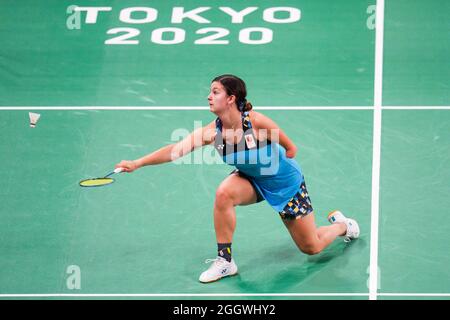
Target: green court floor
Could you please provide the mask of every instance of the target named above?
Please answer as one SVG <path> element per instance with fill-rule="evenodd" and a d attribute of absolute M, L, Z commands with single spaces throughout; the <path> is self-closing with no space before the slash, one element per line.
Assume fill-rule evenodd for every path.
<path fill-rule="evenodd" d="M 448 1 L 385 0 L 380 178 L 376 191 L 372 189 L 374 118 L 375 37 L 373 1 L 253 1 L 249 4 L 225 1 L 169 1 L 149 3 L 145 1 L 81 1 L 78 6 L 112 7 L 110 11 L 98 13 L 96 23 L 86 24 L 86 12 L 82 12 L 80 28 L 68 29 L 70 1 L 2 1 L 0 5 L 0 144 L 0 299 L 23 298 L 78 298 L 213 299 L 369 299 L 369 267 L 374 256 L 378 259 L 377 299 L 450 299 L 450 280 L 448 245 L 450 134 L 450 90 Z M 303 170 L 319 227 L 327 224 L 327 213 L 337 208 L 358 220 L 362 237 L 348 245 L 339 239 L 319 255 L 307 256 L 297 249 L 279 217 L 266 202 L 237 208 L 237 227 L 233 242 L 233 255 L 239 267 L 239 275 L 206 285 L 199 283 L 199 274 L 209 266 L 203 262 L 217 255 L 212 212 L 216 188 L 233 168 L 221 162 L 211 146 L 188 155 L 182 163 L 169 163 L 115 176 L 116 182 L 103 188 L 80 189 L 78 181 L 110 172 L 121 159 L 135 159 L 180 139 L 182 135 L 215 119 L 206 106 L 211 79 L 222 73 L 235 73 L 247 81 L 249 99 L 258 111 L 274 119 L 300 149 L 296 158 Z M 156 21 L 134 25 L 121 21 L 121 11 L 131 7 L 151 7 L 159 12 Z M 227 44 L 196 45 L 201 29 L 215 27 L 228 29 Z M 113 28 L 138 29 L 137 44 L 105 45 Z M 209 19 L 209 25 L 187 18 L 178 24 L 171 21 L 174 7 L 183 7 L 185 11 L 210 7 L 193 19 Z M 373 215 L 372 193 L 378 192 L 380 197 L 376 238 L 378 251 L 371 250 Z M 219 7 L 230 7 L 236 11 L 258 7 L 240 23 L 234 23 Z M 272 41 L 265 44 L 246 44 L 262 37 L 258 30 L 245 38 L 246 28 L 263 28 L 272 32 Z M 269 11 L 281 7 L 301 10 L 301 18 L 296 22 L 274 23 L 288 20 L 293 11 Z M 80 270 L 79 287 L 71 287 L 71 265 Z M 28 112 L 42 115 L 35 129 L 29 127 Z M 172 39 L 175 34 L 186 35 L 179 44 L 157 44 Z M 175 33 L 165 32 L 158 41 L 157 34 L 161 28 L 176 28 Z M 130 19 L 145 19 L 143 12 L 137 12 Z"/>

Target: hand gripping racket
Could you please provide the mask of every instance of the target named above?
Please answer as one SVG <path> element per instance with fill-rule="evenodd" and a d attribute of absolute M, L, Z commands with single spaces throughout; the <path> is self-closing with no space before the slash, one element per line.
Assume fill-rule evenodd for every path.
<path fill-rule="evenodd" d="M 114 174 L 122 172 L 125 168 L 117 168 L 112 172 L 103 177 L 99 178 L 95 178 L 87 179 L 80 181 L 79 184 L 82 187 L 95 187 L 102 186 L 110 184 L 114 182 L 114 179 L 109 177 Z"/>

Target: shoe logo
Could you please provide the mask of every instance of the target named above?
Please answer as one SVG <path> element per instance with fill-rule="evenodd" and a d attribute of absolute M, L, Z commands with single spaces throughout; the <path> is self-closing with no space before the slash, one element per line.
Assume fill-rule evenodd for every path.
<path fill-rule="evenodd" d="M 222 275 L 226 274 L 228 271 L 228 269 L 226 268 L 221 270 Z"/>

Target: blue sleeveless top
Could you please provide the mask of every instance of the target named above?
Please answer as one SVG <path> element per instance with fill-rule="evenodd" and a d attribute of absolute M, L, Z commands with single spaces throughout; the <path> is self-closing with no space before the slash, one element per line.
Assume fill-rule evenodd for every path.
<path fill-rule="evenodd" d="M 285 148 L 279 144 L 270 140 L 258 141 L 254 134 L 248 112 L 242 112 L 242 125 L 243 135 L 241 141 L 236 144 L 228 144 L 224 139 L 222 135 L 222 122 L 218 117 L 216 120 L 216 135 L 214 145 L 225 163 L 235 167 L 241 172 L 245 174 L 249 180 L 271 206 L 278 212 L 282 211 L 291 198 L 296 194 L 304 180 L 301 168 L 295 160 L 287 157 Z"/>

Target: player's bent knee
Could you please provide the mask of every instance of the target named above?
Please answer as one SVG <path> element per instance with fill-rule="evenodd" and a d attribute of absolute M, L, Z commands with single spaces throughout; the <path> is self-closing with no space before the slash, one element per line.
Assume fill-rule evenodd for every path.
<path fill-rule="evenodd" d="M 304 253 L 308 255 L 315 255 L 319 254 L 322 250 L 321 248 L 316 245 L 303 245 L 298 248 Z"/>
<path fill-rule="evenodd" d="M 216 191 L 215 200 L 215 204 L 220 207 L 223 206 L 228 206 L 233 204 L 233 198 L 232 194 L 228 189 L 223 187 L 219 187 Z"/>

